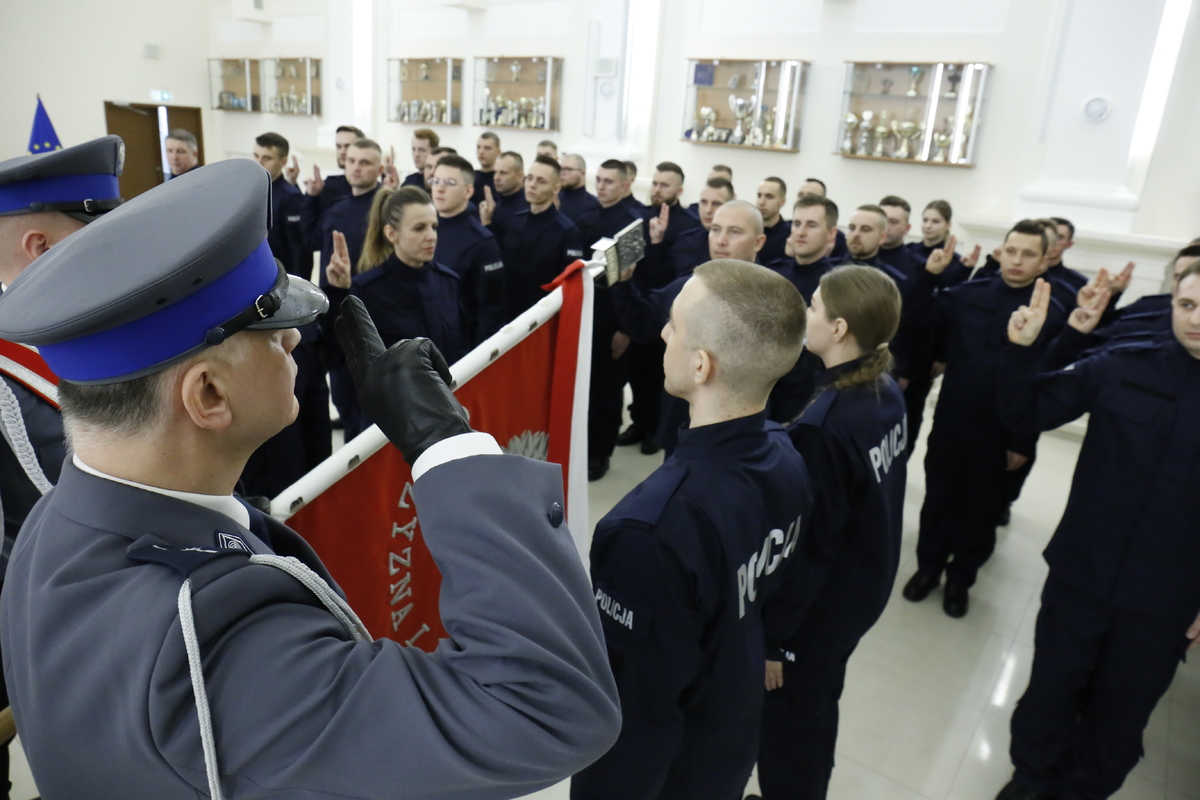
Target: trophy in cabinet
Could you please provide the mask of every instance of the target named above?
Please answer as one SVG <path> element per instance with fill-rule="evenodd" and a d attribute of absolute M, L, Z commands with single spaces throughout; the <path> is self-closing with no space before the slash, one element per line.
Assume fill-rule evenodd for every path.
<path fill-rule="evenodd" d="M 950 87 L 945 96 L 951 99 L 958 98 L 957 87 L 962 79 L 962 75 L 957 69 L 956 65 L 951 64 L 947 66 L 947 81 Z"/>
<path fill-rule="evenodd" d="M 882 158 L 886 156 L 885 150 L 891 130 L 890 124 L 887 120 L 887 112 L 885 111 L 880 113 L 877 123 L 874 129 L 875 139 L 875 146 L 872 155 L 878 158 Z"/>
<path fill-rule="evenodd" d="M 399 76 L 400 81 L 409 81 L 409 72 L 408 67 L 406 63 L 402 63 L 400 67 Z M 281 67 L 277 69 L 277 77 L 281 77 L 279 70 L 283 69 Z"/>
<path fill-rule="evenodd" d="M 700 109 L 699 115 L 704 125 L 704 127 L 700 135 L 700 140 L 705 142 L 714 141 L 716 137 L 716 129 L 715 125 L 718 118 L 717 112 L 713 108 L 705 106 Z"/>
<path fill-rule="evenodd" d="M 743 144 L 746 139 L 746 132 L 745 121 L 750 117 L 752 108 L 756 98 L 747 99 L 736 95 L 730 95 L 729 104 L 736 120 L 735 128 L 729 139 L 729 144 Z"/>
<path fill-rule="evenodd" d="M 957 147 L 954 152 L 951 160 L 956 163 L 961 163 L 966 161 L 968 146 L 969 143 L 973 112 L 969 110 L 964 117 L 962 129 L 963 133 Z"/>
<path fill-rule="evenodd" d="M 408 110 L 407 103 L 403 102 L 398 103 L 396 111 L 397 117 L 397 121 L 402 122 L 408 122 Z"/>
<path fill-rule="evenodd" d="M 916 97 L 918 94 L 918 89 L 920 80 L 924 71 L 921 67 L 915 65 L 910 68 L 911 83 L 906 95 L 910 97 Z"/>
<path fill-rule="evenodd" d="M 440 111 L 440 119 L 442 124 L 450 124 L 450 115 L 447 100 L 444 99 L 439 101 Z"/>
<path fill-rule="evenodd" d="M 864 110 L 861 114 L 861 118 L 858 125 L 858 140 L 855 152 L 860 155 L 866 155 L 870 149 L 873 126 L 873 122 L 874 112 L 870 110 Z"/>
<path fill-rule="evenodd" d="M 935 131 L 932 136 L 933 143 L 936 149 L 931 160 L 938 163 L 944 163 L 947 158 L 947 153 L 953 137 L 948 128 L 950 127 L 948 123 L 947 129 Z"/>
<path fill-rule="evenodd" d="M 907 159 L 912 157 L 911 148 L 912 138 L 918 131 L 918 123 L 908 120 L 902 121 L 892 120 L 891 129 L 896 139 L 896 145 L 894 153 L 894 158 Z"/>
<path fill-rule="evenodd" d="M 883 78 L 881 82 L 881 95 L 889 95 L 894 82 L 893 80 L 887 78 Z"/>
<path fill-rule="evenodd" d="M 843 121 L 844 134 L 841 146 L 841 152 L 844 154 L 853 154 L 855 151 L 855 143 L 854 138 L 859 122 L 858 117 L 853 113 L 847 113 Z"/>
<path fill-rule="evenodd" d="M 419 66 L 419 75 L 421 81 L 427 81 L 430 79 L 429 68 L 429 64 L 426 62 L 422 62 Z"/>
<path fill-rule="evenodd" d="M 518 61 L 513 61 L 510 65 L 510 71 L 512 76 L 511 80 L 514 82 L 518 81 L 522 64 Z"/>

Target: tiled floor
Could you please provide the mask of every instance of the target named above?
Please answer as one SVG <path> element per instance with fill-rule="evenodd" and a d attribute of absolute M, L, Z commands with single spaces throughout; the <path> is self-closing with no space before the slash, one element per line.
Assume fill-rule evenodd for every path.
<path fill-rule="evenodd" d="M 913 570 L 917 520 L 924 488 L 922 439 L 913 458 L 906 504 L 904 557 L 892 603 L 851 659 L 841 709 L 841 726 L 830 800 L 991 800 L 1010 775 L 1008 718 L 1028 679 L 1040 587 L 1047 571 L 1040 555 L 1062 512 L 1079 447 L 1072 439 L 1045 435 L 1039 448 L 1039 460 L 1013 513 L 1012 525 L 1002 530 L 996 550 L 971 593 L 971 612 L 962 620 L 951 620 L 941 610 L 939 593 L 918 605 L 899 598 L 899 588 Z M 1122 800 L 1200 800 L 1200 668 L 1194 659 L 1180 669 L 1174 684 L 1153 716 L 1145 737 L 1145 756 L 1116 797 Z M 592 524 L 661 462 L 661 457 L 643 457 L 633 448 L 618 448 L 608 477 L 590 486 Z M 14 800 L 26 800 L 36 794 L 19 749 L 13 746 Z M 566 800 L 566 783 L 534 795 L 539 800 Z"/>

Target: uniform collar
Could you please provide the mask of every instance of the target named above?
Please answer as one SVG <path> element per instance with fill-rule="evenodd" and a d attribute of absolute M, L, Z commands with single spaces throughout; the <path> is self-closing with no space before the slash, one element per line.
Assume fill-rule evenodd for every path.
<path fill-rule="evenodd" d="M 166 544 L 178 548 L 197 548 L 246 549 L 256 553 L 272 553 L 271 548 L 237 519 L 230 516 L 235 511 L 230 502 L 242 507 L 237 516 L 249 521 L 249 512 L 234 497 L 218 497 L 171 492 L 116 479 L 93 470 L 85 472 L 72 459 L 64 463 L 59 482 L 48 496 L 57 512 L 83 526 L 124 537 L 136 543 Z M 221 511 L 193 501 L 197 497 L 221 501 Z"/>
<path fill-rule="evenodd" d="M 403 262 L 401 262 L 397 255 L 393 252 L 385 261 L 381 263 L 379 268 L 390 273 L 396 273 L 411 277 L 418 277 L 424 273 L 426 268 L 432 265 L 432 261 L 427 263 L 424 267 L 414 267 Z"/>
<path fill-rule="evenodd" d="M 244 505 L 231 495 L 220 496 L 170 490 L 121 479 L 107 474 L 88 466 L 73 454 L 72 459 L 73 465 L 80 470 L 95 477 L 196 505 L 226 516 L 235 521 L 244 528 L 249 528 L 249 513 Z"/>
<path fill-rule="evenodd" d="M 842 376 L 853 372 L 861 366 L 868 356 L 865 355 L 861 357 L 820 371 L 815 375 L 815 383 L 819 387 L 833 384 L 836 380 Z"/>
<path fill-rule="evenodd" d="M 761 445 L 768 420 L 766 409 L 753 415 L 695 428 L 680 428 L 678 444 L 673 456 L 680 459 L 697 458 L 747 452 Z"/>
<path fill-rule="evenodd" d="M 1162 335 L 1166 347 L 1168 360 L 1190 375 L 1200 374 L 1200 359 L 1193 358 L 1175 336 L 1173 328 Z"/>

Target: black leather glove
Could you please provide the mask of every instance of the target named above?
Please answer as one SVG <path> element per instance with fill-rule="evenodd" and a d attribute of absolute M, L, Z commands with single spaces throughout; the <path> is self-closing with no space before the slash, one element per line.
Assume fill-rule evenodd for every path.
<path fill-rule="evenodd" d="M 447 438 L 472 431 L 467 414 L 450 390 L 451 374 L 443 356 L 428 338 L 401 340 L 386 350 L 366 308 L 358 298 L 352 296 L 343 301 L 335 328 L 356 388 L 360 405 L 369 418 L 377 424 L 391 442 L 399 448 L 410 466 L 431 446 Z"/>

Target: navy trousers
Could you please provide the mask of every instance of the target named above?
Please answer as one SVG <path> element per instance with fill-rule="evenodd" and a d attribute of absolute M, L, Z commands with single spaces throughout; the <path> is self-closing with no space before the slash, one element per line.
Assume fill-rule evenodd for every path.
<path fill-rule="evenodd" d="M 987 561 L 995 547 L 997 517 L 1006 493 L 1006 451 L 1002 445 L 972 441 L 954 433 L 939 429 L 935 426 L 930 435 L 925 462 L 926 494 L 921 511 L 917 551 L 919 571 L 938 577 L 945 571 L 948 580 L 970 587 L 974 584 L 978 569 Z"/>
<path fill-rule="evenodd" d="M 1012 740 L 1010 751 L 1018 784 L 1063 800 L 1102 800 L 1117 792 L 1142 755 L 1142 735 L 1153 710 L 1171 682 L 1189 642 L 1184 634 L 1195 617 L 1163 617 L 1117 609 L 1063 584 L 1051 574 L 1044 587 L 1035 636 L 1035 653 L 1029 686 L 1019 702 L 1011 720 Z"/>

